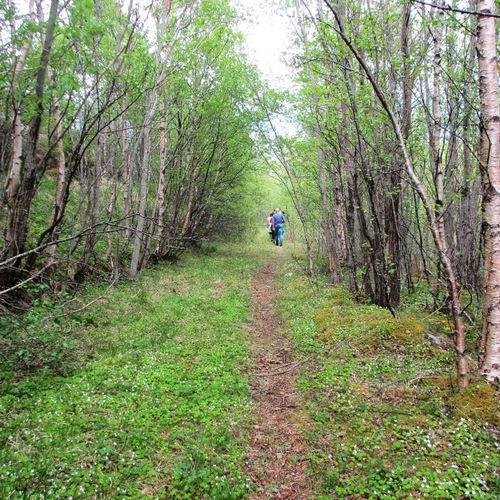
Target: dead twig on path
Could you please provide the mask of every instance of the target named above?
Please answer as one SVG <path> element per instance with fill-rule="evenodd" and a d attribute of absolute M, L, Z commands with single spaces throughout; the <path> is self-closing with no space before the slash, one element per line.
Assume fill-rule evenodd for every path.
<path fill-rule="evenodd" d="M 311 356 L 307 356 L 307 357 L 301 360 L 283 365 L 281 366 L 289 368 L 282 370 L 270 372 L 261 372 L 254 374 L 257 376 L 273 376 L 282 374 L 286 373 L 299 366 L 307 361 L 311 358 Z"/>

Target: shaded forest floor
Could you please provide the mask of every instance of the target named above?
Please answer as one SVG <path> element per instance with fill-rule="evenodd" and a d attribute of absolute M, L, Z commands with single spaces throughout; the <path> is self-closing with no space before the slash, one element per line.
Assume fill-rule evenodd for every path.
<path fill-rule="evenodd" d="M 26 336 L 23 347 L 36 361 L 36 349 L 55 345 L 52 334 L 68 345 L 55 354 L 43 369 L 32 362 L 30 374 L 22 374 L 2 361 L 0 404 L 0 498 L 166 497 L 171 498 L 323 498 L 372 497 L 494 498 L 500 489 L 495 472 L 500 464 L 494 423 L 498 417 L 496 395 L 488 386 L 476 385 L 458 397 L 453 387 L 453 352 L 431 346 L 425 338 L 426 331 L 447 335 L 447 321 L 408 307 L 396 320 L 387 311 L 371 305 L 355 304 L 347 292 L 329 287 L 325 281 L 306 279 L 289 246 L 282 252 L 264 241 L 240 247 L 226 245 L 201 254 L 184 256 L 177 265 L 159 265 L 132 282 L 125 282 L 112 289 L 91 289 L 79 299 L 90 306 L 81 310 L 72 303 L 68 313 L 41 301 L 27 319 L 9 327 L 9 336 Z"/>

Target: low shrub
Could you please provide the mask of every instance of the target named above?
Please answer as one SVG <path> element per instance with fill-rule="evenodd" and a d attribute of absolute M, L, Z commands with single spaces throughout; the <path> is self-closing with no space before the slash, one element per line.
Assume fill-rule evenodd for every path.
<path fill-rule="evenodd" d="M 28 312 L 21 316 L 9 315 L 0 318 L 0 381 L 4 392 L 9 383 L 40 371 L 44 371 L 48 374 L 66 375 L 82 365 L 91 355 L 91 346 L 85 342 L 81 336 L 74 334 L 74 327 L 78 320 L 60 321 L 63 315 L 63 309 L 49 299 L 36 299 Z"/>

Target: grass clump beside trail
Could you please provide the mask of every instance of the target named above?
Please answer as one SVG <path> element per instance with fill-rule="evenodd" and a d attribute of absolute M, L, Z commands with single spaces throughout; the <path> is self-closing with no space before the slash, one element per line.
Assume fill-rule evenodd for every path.
<path fill-rule="evenodd" d="M 249 484 L 241 469 L 245 448 L 249 409 L 249 391 L 244 371 L 249 355 L 244 330 L 245 321 L 249 318 L 250 296 L 246 284 L 259 263 L 257 255 L 237 255 L 227 250 L 208 256 L 185 256 L 177 266 L 162 265 L 147 271 L 137 281 L 125 283 L 112 290 L 94 290 L 87 298 L 105 293 L 105 299 L 78 313 L 59 319 L 65 327 L 72 328 L 74 338 L 81 337 L 79 346 L 91 346 L 91 359 L 77 363 L 70 358 L 71 370 L 63 376 L 54 375 L 55 371 L 36 370 L 21 379 L 10 375 L 3 378 L 0 400 L 0 498 L 93 497 L 188 497 L 197 496 L 233 498 L 244 496 Z"/>
<path fill-rule="evenodd" d="M 347 291 L 305 279 L 293 264 L 283 271 L 279 301 L 282 318 L 288 318 L 286 326 L 296 345 L 299 357 L 305 359 L 299 384 L 310 422 L 305 428 L 310 444 L 310 465 L 312 476 L 317 479 L 316 492 L 318 497 L 351 498 L 399 498 L 418 497 L 441 498 L 497 498 L 500 486 L 497 474 L 500 459 L 493 424 L 498 424 L 498 398 L 493 388 L 479 382 L 459 394 L 454 387 L 454 357 L 452 349 L 440 349 L 430 344 L 426 337 L 429 332 L 445 337 L 450 331 L 445 317 L 426 317 L 419 312 L 402 311 L 398 318 L 393 318 L 388 311 L 374 305 L 356 304 Z"/>

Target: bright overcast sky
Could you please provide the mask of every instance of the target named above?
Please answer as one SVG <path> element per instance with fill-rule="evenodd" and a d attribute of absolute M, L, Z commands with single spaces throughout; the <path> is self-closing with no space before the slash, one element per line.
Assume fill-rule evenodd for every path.
<path fill-rule="evenodd" d="M 245 49 L 251 62 L 257 66 L 266 80 L 274 87 L 283 88 L 290 88 L 292 76 L 292 69 L 286 64 L 285 59 L 290 56 L 291 42 L 294 38 L 293 30 L 284 10 L 280 5 L 280 0 L 230 0 L 240 16 L 239 28 L 245 37 Z"/>

